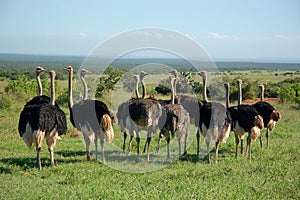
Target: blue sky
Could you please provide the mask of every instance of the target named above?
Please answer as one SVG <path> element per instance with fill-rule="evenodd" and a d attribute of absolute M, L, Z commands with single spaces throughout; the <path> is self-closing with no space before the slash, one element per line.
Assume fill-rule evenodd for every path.
<path fill-rule="evenodd" d="M 123 32 L 146 27 L 157 27 L 177 31 L 189 37 L 202 46 L 214 60 L 228 60 L 295 61 L 300 62 L 300 0 L 249 0 L 241 1 L 229 0 L 193 1 L 189 0 L 181 1 L 158 0 L 146 1 L 133 1 L 129 0 L 123 1 L 112 0 L 108 1 L 91 1 L 67 0 L 63 1 L 55 0 L 1 0 L 0 5 L 0 53 L 42 54 L 69 55 L 87 55 L 98 45 L 110 38 Z"/>

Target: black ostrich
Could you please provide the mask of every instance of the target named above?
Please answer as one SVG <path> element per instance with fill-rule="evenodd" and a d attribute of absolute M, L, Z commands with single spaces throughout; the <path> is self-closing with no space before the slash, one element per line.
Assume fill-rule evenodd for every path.
<path fill-rule="evenodd" d="M 261 101 L 254 104 L 253 103 L 253 107 L 258 111 L 258 113 L 262 116 L 266 130 L 266 134 L 267 148 L 269 144 L 269 133 L 274 130 L 276 123 L 277 122 L 281 119 L 281 115 L 279 111 L 275 109 L 272 105 L 267 102 L 264 101 L 264 85 L 260 85 L 259 88 L 260 86 L 261 95 L 260 97 Z M 263 146 L 262 143 L 262 138 L 260 135 L 260 138 L 259 136 L 261 148 Z"/>
<path fill-rule="evenodd" d="M 39 66 L 37 66 L 36 69 L 36 77 L 38 88 L 38 95 L 34 97 L 24 105 L 26 106 L 30 105 L 45 104 L 49 104 L 50 102 L 50 97 L 42 94 L 42 85 L 41 81 L 40 76 L 41 73 L 46 71 L 43 67 Z M 58 106 L 56 102 L 55 101 L 55 105 Z"/>
<path fill-rule="evenodd" d="M 50 155 L 51 162 L 51 166 L 54 166 L 54 148 L 58 139 L 60 135 L 64 134 L 67 130 L 66 115 L 62 110 L 55 106 L 55 71 L 50 70 L 51 82 L 51 98 L 50 103 L 46 104 L 41 104 L 29 105 L 25 106 L 22 112 L 21 111 L 18 127 L 19 133 L 22 138 L 28 147 L 31 148 L 33 141 L 36 145 L 37 157 L 37 163 L 40 170 L 42 169 L 40 154 L 43 139 L 46 137 L 46 141 Z"/>
<path fill-rule="evenodd" d="M 162 107 L 157 100 L 151 97 L 146 98 L 146 87 L 144 81 L 145 72 L 141 72 L 140 77 L 140 81 L 142 85 L 143 91 L 142 98 L 137 98 L 132 100 L 128 102 L 128 106 L 129 114 L 126 118 L 126 126 L 129 131 L 130 135 L 130 139 L 128 149 L 128 154 L 130 154 L 131 146 L 133 137 L 136 137 L 137 145 L 137 163 L 140 159 L 140 138 L 139 131 L 143 130 L 147 130 L 147 140 L 145 145 L 148 145 L 147 152 L 147 161 L 149 161 L 150 151 L 150 144 L 152 135 L 156 132 L 159 127 L 159 119 L 162 114 Z"/>
<path fill-rule="evenodd" d="M 254 140 L 254 141 L 260 136 L 261 132 L 261 130 L 264 126 L 263 118 L 262 118 L 254 107 L 250 105 L 243 105 L 241 104 L 242 100 L 242 95 L 241 88 L 242 80 L 238 79 L 240 80 L 237 80 L 238 86 L 238 106 L 234 106 L 230 107 L 228 102 L 228 110 L 230 113 L 232 120 L 232 130 L 234 131 L 235 135 L 236 149 L 235 153 L 235 157 L 239 156 L 238 155 L 238 147 L 240 139 L 241 139 L 241 154 L 243 154 L 243 140 L 247 132 L 248 132 L 246 153 L 247 151 L 248 153 L 248 159 L 251 160 L 251 141 Z M 228 94 L 229 94 L 229 90 L 230 88 L 228 83 L 225 83 L 224 85 L 226 89 Z M 226 97 L 229 98 L 229 95 Z"/>
<path fill-rule="evenodd" d="M 179 74 L 177 70 L 174 70 L 170 72 L 175 78 L 174 87 L 174 92 L 175 98 L 180 105 L 182 105 L 185 110 L 189 113 L 190 119 L 190 123 L 196 126 L 197 130 L 196 134 L 197 140 L 197 156 L 199 156 L 199 152 L 200 146 L 199 147 L 200 141 L 200 126 L 199 128 L 200 115 L 199 115 L 201 108 L 203 105 L 203 101 L 195 96 L 183 95 L 184 94 L 177 95 L 177 91 L 176 89 L 177 83 L 179 79 Z"/>
<path fill-rule="evenodd" d="M 190 121 L 189 113 L 180 105 L 179 104 L 175 104 L 175 89 L 174 84 L 175 78 L 172 74 L 170 77 L 171 93 L 171 104 L 168 104 L 164 106 L 164 110 L 166 111 L 162 114 L 167 116 L 162 116 L 161 119 L 160 124 L 164 124 L 159 135 L 159 139 L 157 149 L 157 154 L 160 148 L 160 143 L 163 136 L 166 138 L 167 144 L 167 158 L 170 158 L 170 150 L 169 148 L 170 136 L 169 132 L 171 132 L 171 136 L 174 137 L 175 133 L 178 140 L 179 150 L 179 156 L 181 156 L 181 145 L 183 138 L 184 140 L 184 151 L 183 155 L 187 154 L 187 144 L 188 132 Z"/>
<path fill-rule="evenodd" d="M 216 148 L 215 153 L 215 162 L 219 161 L 218 160 L 218 156 L 219 144 L 221 142 L 225 142 L 229 136 L 231 125 L 231 119 L 230 115 L 225 106 L 218 102 L 207 102 L 206 90 L 207 74 L 205 71 L 199 73 L 201 74 L 203 81 L 203 105 L 200 111 L 200 119 L 199 126 L 201 130 L 201 134 L 205 137 L 205 141 L 207 149 L 208 159 L 208 163 L 210 163 L 210 143 L 212 139 L 215 143 Z"/>
<path fill-rule="evenodd" d="M 102 156 L 103 162 L 105 162 L 104 147 L 104 137 L 108 143 L 113 141 L 114 136 L 114 132 L 112 124 L 112 114 L 109 110 L 105 103 L 97 100 L 83 100 L 80 102 L 75 104 L 73 103 L 72 86 L 73 69 L 71 65 L 63 69 L 68 71 L 69 75 L 69 79 L 68 83 L 69 87 L 69 100 L 70 120 L 72 124 L 78 131 L 82 133 L 85 141 L 86 149 L 86 156 L 87 160 L 90 160 L 90 143 L 94 142 L 95 144 L 96 156 L 96 160 L 98 160 L 98 139 L 100 139 L 101 148 L 102 152 Z M 82 80 L 85 73 L 81 73 L 81 78 Z M 85 84 L 85 81 L 82 82 Z"/>

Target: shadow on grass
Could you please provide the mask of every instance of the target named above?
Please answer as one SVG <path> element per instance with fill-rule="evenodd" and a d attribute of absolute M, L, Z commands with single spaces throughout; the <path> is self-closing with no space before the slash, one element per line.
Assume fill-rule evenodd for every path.
<path fill-rule="evenodd" d="M 16 166 L 17 166 L 23 169 L 24 170 L 31 168 L 37 167 L 37 163 L 35 158 L 4 158 L 0 160 L 0 162 L 4 163 L 5 164 Z M 43 163 L 43 160 L 42 161 Z"/>
<path fill-rule="evenodd" d="M 72 157 L 81 156 L 85 156 L 86 154 L 86 152 L 84 151 L 58 151 L 54 153 L 63 157 Z"/>
<path fill-rule="evenodd" d="M 12 169 L 1 167 L 0 168 L 0 173 L 8 174 L 12 174 Z"/>
<path fill-rule="evenodd" d="M 36 158 L 34 157 L 30 157 L 32 158 L 6 158 L 0 159 L 0 162 L 7 165 L 12 166 L 16 166 L 22 169 L 22 170 L 26 170 L 32 168 L 38 168 Z M 77 158 L 79 159 L 63 159 L 55 158 L 55 164 L 66 164 L 80 162 L 84 162 L 84 160 Z M 51 167 L 51 162 L 50 158 L 45 158 L 41 157 L 42 167 Z M 1 167 L 0 169 L 0 173 L 11 173 L 12 170 L 8 168 Z"/>

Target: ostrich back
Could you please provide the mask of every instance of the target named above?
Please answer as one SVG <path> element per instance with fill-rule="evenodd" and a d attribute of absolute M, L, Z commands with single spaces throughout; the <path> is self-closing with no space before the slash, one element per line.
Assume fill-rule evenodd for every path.
<path fill-rule="evenodd" d="M 160 104 L 159 104 L 157 100 L 149 98 L 145 99 L 141 98 L 142 99 L 137 99 L 133 101 L 133 102 L 129 104 L 129 113 L 132 120 L 137 124 L 144 127 L 148 127 L 152 125 L 154 126 L 158 125 L 158 122 L 159 118 L 162 114 L 162 108 Z"/>
<path fill-rule="evenodd" d="M 183 129 L 187 131 L 190 121 L 189 113 L 180 105 L 176 104 L 169 104 L 164 107 L 166 114 L 166 119 L 164 127 L 172 132 L 172 137 L 174 137 L 174 133 L 177 131 L 179 131 L 178 135 L 182 134 L 186 134 L 186 131 L 182 131 Z"/>
<path fill-rule="evenodd" d="M 254 127 L 255 119 L 255 117 L 259 115 L 259 114 L 255 108 L 253 106 L 249 105 L 241 105 L 239 106 L 233 106 L 228 108 L 229 111 L 232 119 L 234 121 L 238 121 L 239 125 L 247 132 L 251 131 L 251 128 Z"/>
<path fill-rule="evenodd" d="M 21 113 L 20 116 L 18 127 L 19 133 L 21 137 L 24 132 L 25 132 L 27 123 L 29 123 L 30 124 L 33 131 L 39 129 L 47 134 L 51 132 L 54 128 L 57 128 L 58 134 L 60 135 L 66 132 L 67 128 L 66 117 L 63 111 L 56 107 L 48 104 L 43 104 L 45 105 L 30 105 L 25 107 Z"/>
<path fill-rule="evenodd" d="M 194 122 L 195 126 L 198 126 L 200 119 L 200 115 L 199 117 L 200 110 L 203 104 L 203 102 L 202 102 L 196 97 L 189 96 L 185 95 L 180 95 L 178 96 L 178 100 L 180 104 L 181 105 L 182 105 L 184 109 L 188 112 L 191 119 Z"/>
<path fill-rule="evenodd" d="M 100 124 L 103 116 L 107 113 L 110 117 L 111 114 L 108 108 L 104 102 L 96 100 L 85 100 L 81 102 L 73 105 L 71 111 L 70 119 L 74 127 L 75 126 L 80 132 L 82 126 L 87 126 L 90 132 L 91 131 L 95 132 L 99 132 L 100 128 Z"/>
<path fill-rule="evenodd" d="M 254 104 L 253 103 L 253 107 L 258 111 L 259 115 L 261 115 L 263 119 L 264 124 L 267 125 L 268 123 L 271 119 L 271 116 L 272 112 L 276 109 L 273 106 L 266 102 L 258 102 Z M 280 118 L 279 114 L 278 116 L 275 116 L 273 120 L 276 121 L 278 121 Z M 273 114 L 272 116 L 274 116 Z"/>
<path fill-rule="evenodd" d="M 121 125 L 125 126 L 125 122 L 127 117 L 129 114 L 129 103 L 127 102 L 125 102 L 121 104 L 118 108 L 117 114 L 117 118 L 119 122 L 119 124 L 123 124 Z"/>
<path fill-rule="evenodd" d="M 229 113 L 226 109 L 225 106 L 217 102 L 205 102 L 202 107 L 200 111 L 200 129 L 202 127 L 201 124 L 204 124 L 208 128 L 215 128 L 217 127 L 220 131 L 223 127 L 225 122 L 226 123 L 230 123 L 231 121 L 231 117 Z"/>
<path fill-rule="evenodd" d="M 24 107 L 31 105 L 39 105 L 46 104 L 50 104 L 50 97 L 49 97 L 45 95 L 40 95 L 42 96 L 36 96 L 26 103 Z M 59 107 L 57 103 L 55 101 L 55 106 L 58 107 Z"/>

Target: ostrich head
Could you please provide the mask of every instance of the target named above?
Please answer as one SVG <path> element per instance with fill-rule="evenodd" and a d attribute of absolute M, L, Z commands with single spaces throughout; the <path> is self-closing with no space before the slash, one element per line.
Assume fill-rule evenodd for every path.
<path fill-rule="evenodd" d="M 281 119 L 281 115 L 279 111 L 277 110 L 273 110 L 271 114 L 271 117 L 269 117 L 275 121 L 279 121 Z"/>
<path fill-rule="evenodd" d="M 264 127 L 263 119 L 260 115 L 256 115 L 258 116 L 255 116 L 254 125 L 255 126 L 259 128 L 259 129 L 263 129 Z"/>
<path fill-rule="evenodd" d="M 54 70 L 51 70 L 49 71 L 50 77 L 54 77 L 55 79 L 56 73 Z"/>
<path fill-rule="evenodd" d="M 39 66 L 37 66 L 36 69 L 36 74 L 38 75 L 43 72 L 46 71 L 43 67 Z"/>
<path fill-rule="evenodd" d="M 91 72 L 85 69 L 81 69 L 80 74 L 80 76 L 84 77 L 86 74 L 91 74 Z"/>
<path fill-rule="evenodd" d="M 147 74 L 148 76 L 148 73 L 144 71 L 141 71 L 139 77 L 141 82 L 142 81 L 143 81 L 144 78 Z"/>
<path fill-rule="evenodd" d="M 263 119 L 260 115 L 256 115 L 258 116 L 255 116 L 254 125 L 251 129 L 250 136 L 251 139 L 255 141 L 261 134 L 261 131 L 264 127 Z"/>
<path fill-rule="evenodd" d="M 134 75 L 133 77 L 135 81 L 135 82 L 139 82 L 139 75 Z"/>
<path fill-rule="evenodd" d="M 228 82 L 224 83 L 225 90 L 226 88 L 227 90 L 230 89 L 230 86 Z"/>
<path fill-rule="evenodd" d="M 40 74 L 45 71 L 46 71 L 43 67 L 39 66 L 37 66 L 36 69 L 36 78 L 38 86 L 38 96 L 41 96 L 42 94 L 42 84 L 40 78 Z"/>
<path fill-rule="evenodd" d="M 207 72 L 206 71 L 202 71 L 200 72 L 199 73 L 199 74 L 203 79 L 204 80 L 208 79 L 207 78 Z"/>
<path fill-rule="evenodd" d="M 73 74 L 73 67 L 72 66 L 68 66 L 63 69 L 67 71 L 71 74 Z"/>
<path fill-rule="evenodd" d="M 178 79 L 178 77 L 179 75 L 177 70 L 171 70 L 173 71 L 168 72 L 176 78 L 174 79 Z"/>
<path fill-rule="evenodd" d="M 281 115 L 279 111 L 277 110 L 273 110 L 270 116 L 270 120 L 267 125 L 267 126 L 270 131 L 274 130 L 276 123 L 277 122 L 281 119 Z"/>
<path fill-rule="evenodd" d="M 241 85 L 243 81 L 240 79 L 238 79 L 237 82 L 238 85 Z"/>

